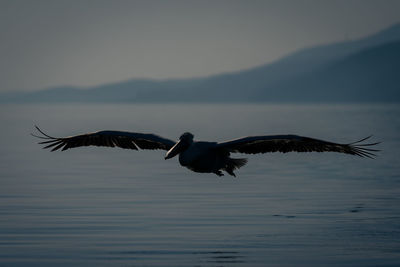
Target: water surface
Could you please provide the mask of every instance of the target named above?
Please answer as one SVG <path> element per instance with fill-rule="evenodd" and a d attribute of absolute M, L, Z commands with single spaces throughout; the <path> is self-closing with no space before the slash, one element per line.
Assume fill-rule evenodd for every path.
<path fill-rule="evenodd" d="M 126 105 L 66 105 L 0 105 L 0 118 L 2 125 L 0 136 L 0 265 L 11 266 L 262 266 L 268 265 L 341 266 L 398 266 L 400 262 L 400 107 L 393 105 Z M 350 142 L 374 133 L 374 140 L 381 141 L 379 158 L 372 160 L 334 153 L 305 153 L 250 155 L 248 164 L 237 172 L 238 178 L 194 173 L 180 166 L 176 159 L 164 160 L 164 151 L 133 151 L 114 148 L 79 148 L 61 152 L 42 150 L 30 133 L 36 123 L 51 135 L 60 136 L 105 129 L 152 132 L 174 140 L 184 131 L 191 131 L 197 139 L 219 141 L 249 135 L 294 133 L 339 142 Z"/>

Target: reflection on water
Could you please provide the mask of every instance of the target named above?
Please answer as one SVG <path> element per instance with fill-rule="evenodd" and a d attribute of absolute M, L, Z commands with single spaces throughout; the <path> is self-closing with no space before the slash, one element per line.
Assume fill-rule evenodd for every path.
<path fill-rule="evenodd" d="M 238 253 L 240 252 L 230 251 L 214 251 L 210 252 L 201 252 L 197 254 L 201 254 L 205 255 L 206 259 L 207 262 L 216 263 L 223 266 L 223 264 L 241 263 L 245 263 L 244 259 L 245 258 Z"/>
<path fill-rule="evenodd" d="M 0 120 L 5 127 L 0 132 L 0 265 L 11 266 L 232 266 L 298 265 L 309 266 L 333 265 L 354 266 L 398 265 L 400 261 L 400 176 L 400 137 L 400 109 L 396 106 L 333 106 L 193 105 L 87 105 L 35 106 L 11 105 L 0 107 Z M 162 151 L 134 151 L 105 148 L 79 148 L 64 152 L 51 153 L 40 148 L 29 134 L 36 123 L 51 134 L 61 136 L 102 129 L 132 130 L 140 132 L 152 132 L 174 139 L 189 129 L 199 139 L 220 141 L 246 135 L 295 133 L 340 142 L 350 142 L 373 133 L 383 151 L 375 161 L 338 154 L 269 154 L 250 156 L 248 165 L 238 171 L 238 178 L 227 177 L 219 178 L 214 175 L 193 173 L 179 166 L 176 159 L 164 161 Z"/>
<path fill-rule="evenodd" d="M 181 258 L 185 257 L 189 259 L 188 261 L 188 265 L 199 266 L 203 264 L 215 263 L 219 266 L 226 266 L 231 264 L 240 263 L 245 263 L 245 257 L 236 251 L 198 251 L 200 252 L 185 250 L 181 251 L 167 250 L 147 250 L 143 251 L 119 251 L 107 253 L 96 258 L 98 260 L 105 261 L 103 260 L 114 261 L 133 261 L 137 262 L 144 261 L 152 261 L 155 259 L 163 259 L 167 265 L 174 264 L 175 259 L 180 257 Z M 192 264 L 189 264 L 191 260 Z"/>

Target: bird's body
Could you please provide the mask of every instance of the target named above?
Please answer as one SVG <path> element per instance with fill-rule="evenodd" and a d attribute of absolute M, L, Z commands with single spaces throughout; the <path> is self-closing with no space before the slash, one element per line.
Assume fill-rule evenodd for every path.
<path fill-rule="evenodd" d="M 366 144 L 360 143 L 368 138 L 365 138 L 359 141 L 347 144 L 339 144 L 302 136 L 292 135 L 252 136 L 240 138 L 225 142 L 213 142 L 195 141 L 192 134 L 187 132 L 182 135 L 177 142 L 152 134 L 147 134 L 130 132 L 112 131 L 103 131 L 60 138 L 51 137 L 36 127 L 43 136 L 33 136 L 46 140 L 39 143 L 47 145 L 43 148 L 52 148 L 53 151 L 60 149 L 64 150 L 76 147 L 85 146 L 100 146 L 117 147 L 136 150 L 141 149 L 160 149 L 167 150 L 165 160 L 178 155 L 180 164 L 195 172 L 204 173 L 214 173 L 219 176 L 223 175 L 222 171 L 226 171 L 230 175 L 235 176 L 233 171 L 243 166 L 247 163 L 247 159 L 241 158 L 236 159 L 230 157 L 230 153 L 240 153 L 251 154 L 273 152 L 281 152 L 285 153 L 294 151 L 299 152 L 324 152 L 329 151 L 343 153 L 365 157 L 374 157 L 374 152 L 379 150 L 368 148 L 379 143 L 372 143 Z"/>
<path fill-rule="evenodd" d="M 222 175 L 221 170 L 224 170 L 234 176 L 233 170 L 237 167 L 243 166 L 247 161 L 246 159 L 234 159 L 230 158 L 230 153 L 224 150 L 217 149 L 217 143 L 213 142 L 195 141 L 190 144 L 188 148 L 179 154 L 179 161 L 181 165 L 195 172 L 204 173 L 214 173 L 220 176 Z"/>
<path fill-rule="evenodd" d="M 212 142 L 207 142 L 201 141 L 199 142 L 193 142 L 189 145 L 187 149 L 183 151 L 179 154 L 179 162 L 181 165 L 198 172 L 210 172 L 214 169 L 214 165 L 219 165 L 218 162 L 223 159 L 216 153 L 211 150 L 215 147 L 216 143 Z"/>

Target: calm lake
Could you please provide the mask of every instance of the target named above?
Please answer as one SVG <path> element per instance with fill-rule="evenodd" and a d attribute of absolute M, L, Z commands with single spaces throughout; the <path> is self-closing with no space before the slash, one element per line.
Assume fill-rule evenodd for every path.
<path fill-rule="evenodd" d="M 276 266 L 400 266 L 400 107 L 396 105 L 207 105 L 148 105 L 63 104 L 59 105 L 0 105 L 0 112 L 0 247 L 0 266 Z M 238 154 L 233 157 L 248 157 L 249 164 L 237 171 L 237 178 L 226 176 L 220 178 L 213 174 L 194 173 L 180 166 L 177 159 L 164 160 L 165 151 L 135 151 L 112 148 L 87 147 L 51 153 L 37 144 L 37 139 L 29 135 L 34 129 L 35 123 L 52 136 L 64 136 L 99 130 L 123 130 L 139 132 L 152 132 L 174 140 L 186 131 L 192 132 L 198 140 L 222 141 L 248 135 L 286 134 L 293 133 L 346 144 L 373 134 L 371 141 L 381 141 L 379 156 L 373 160 L 335 153 L 305 153 L 245 155 Z"/>

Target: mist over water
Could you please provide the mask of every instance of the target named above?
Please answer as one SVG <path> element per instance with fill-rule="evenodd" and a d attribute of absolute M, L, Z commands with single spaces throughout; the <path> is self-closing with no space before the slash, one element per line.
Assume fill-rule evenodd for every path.
<path fill-rule="evenodd" d="M 400 265 L 400 108 L 395 105 L 155 105 L 66 105 L 0 105 L 0 119 L 3 127 L 0 135 L 0 265 L 11 266 L 257 266 L 273 265 L 290 266 L 296 265 L 313 266 L 329 265 L 352 266 Z M 379 156 L 374 160 L 333 153 L 304 153 L 249 155 L 249 164 L 237 171 L 237 178 L 195 173 L 180 166 L 176 158 L 164 161 L 164 151 L 134 151 L 115 148 L 86 147 L 51 153 L 37 145 L 37 140 L 28 134 L 34 131 L 35 123 L 52 136 L 64 136 L 99 130 L 123 130 L 139 132 L 152 132 L 174 140 L 188 130 L 199 140 L 220 141 L 250 135 L 284 134 L 293 133 L 341 143 L 352 142 L 374 133 L 373 141 L 381 141 Z"/>

